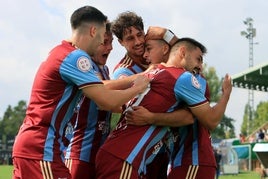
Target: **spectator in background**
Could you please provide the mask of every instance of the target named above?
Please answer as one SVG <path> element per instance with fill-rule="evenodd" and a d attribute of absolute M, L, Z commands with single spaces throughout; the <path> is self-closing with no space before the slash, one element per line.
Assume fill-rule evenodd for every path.
<path fill-rule="evenodd" d="M 263 142 L 265 137 L 265 132 L 264 134 L 263 129 L 260 129 L 258 135 L 258 142 Z"/>
<path fill-rule="evenodd" d="M 249 139 L 248 140 L 249 143 L 251 143 L 255 142 L 255 138 L 254 135 L 250 135 Z"/>
<path fill-rule="evenodd" d="M 240 143 L 244 143 L 245 142 L 245 138 L 244 134 L 240 133 L 239 135 L 240 141 Z"/>

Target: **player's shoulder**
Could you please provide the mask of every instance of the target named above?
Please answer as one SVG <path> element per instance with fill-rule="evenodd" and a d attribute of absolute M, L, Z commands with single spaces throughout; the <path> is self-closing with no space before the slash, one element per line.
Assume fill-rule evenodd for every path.
<path fill-rule="evenodd" d="M 133 64 L 133 60 L 127 55 L 125 56 L 124 57 L 124 58 L 120 60 L 120 61 L 116 66 L 114 69 L 114 71 L 119 68 L 130 68 Z"/>
<path fill-rule="evenodd" d="M 117 68 L 117 69 L 113 71 L 112 78 L 115 79 L 121 79 L 125 77 L 130 76 L 134 74 L 130 69 L 126 68 Z"/>
<path fill-rule="evenodd" d="M 201 85 L 205 80 L 206 82 L 205 78 L 198 74 L 196 75 L 188 71 L 184 71 L 186 72 L 183 72 L 181 76 L 179 77 L 178 81 L 183 84 L 187 84 L 190 85 L 190 84 L 196 88 L 199 88 L 197 89 L 201 88 Z"/>

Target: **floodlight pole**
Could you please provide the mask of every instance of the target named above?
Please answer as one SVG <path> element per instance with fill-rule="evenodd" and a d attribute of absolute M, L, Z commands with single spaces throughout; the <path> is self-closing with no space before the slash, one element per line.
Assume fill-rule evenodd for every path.
<path fill-rule="evenodd" d="M 254 42 L 253 44 L 253 39 L 256 35 L 256 30 L 257 29 L 253 28 L 253 19 L 251 18 L 247 18 L 245 19 L 247 20 L 243 21 L 246 26 L 247 24 L 247 27 L 246 31 L 241 31 L 241 35 L 246 37 L 249 41 L 249 68 L 253 67 L 253 48 Z M 248 112 L 247 129 L 247 135 L 248 137 L 249 133 L 251 122 L 253 118 L 254 106 L 254 93 L 253 86 L 248 86 Z"/>

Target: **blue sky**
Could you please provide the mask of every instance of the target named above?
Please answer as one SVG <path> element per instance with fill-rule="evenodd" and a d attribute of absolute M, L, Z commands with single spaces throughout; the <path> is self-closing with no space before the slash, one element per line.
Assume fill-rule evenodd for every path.
<path fill-rule="evenodd" d="M 0 46 L 1 57 L 0 62 L 0 116 L 2 116 L 8 105 L 15 106 L 19 100 L 24 100 L 28 101 L 33 80 L 36 71 L 39 65 L 46 57 L 50 49 L 65 39 L 69 38 L 71 34 L 69 19 L 72 12 L 79 7 L 86 5 L 91 5 L 98 8 L 112 20 L 120 13 L 126 11 L 133 11 L 143 17 L 146 32 L 149 25 L 162 26 L 170 29 L 180 37 L 191 37 L 203 43 L 208 48 L 208 53 L 204 59 L 205 63 L 215 68 L 219 77 L 223 77 L 227 73 L 233 75 L 245 70 L 248 68 L 248 40 L 239 33 L 247 28 L 242 22 L 249 16 L 254 20 L 253 24 L 257 31 L 257 35 L 253 40 L 259 44 L 254 46 L 254 66 L 268 61 L 268 28 L 267 17 L 268 1 L 264 0 L 199 0 L 168 0 L 164 1 L 156 0 L 150 0 L 146 1 L 140 0 L 131 1 L 121 0 L 112 1 L 104 0 L 87 1 L 83 0 L 78 1 L 74 0 L 63 1 L 59 0 L 44 0 L 40 1 L 32 0 L 25 1 L 15 0 L 0 2 L 1 7 L 0 16 L 0 37 L 1 41 Z M 226 111 L 226 115 L 236 120 L 235 124 L 237 135 L 239 131 L 248 97 L 248 91 L 243 89 L 234 88 L 228 105 Z M 107 63 L 111 70 L 124 54 L 125 50 L 120 46 L 115 37 L 114 44 L 114 48 Z M 261 101 L 268 101 L 268 93 L 260 92 L 254 92 L 255 101 L 254 99 L 255 106 Z"/>

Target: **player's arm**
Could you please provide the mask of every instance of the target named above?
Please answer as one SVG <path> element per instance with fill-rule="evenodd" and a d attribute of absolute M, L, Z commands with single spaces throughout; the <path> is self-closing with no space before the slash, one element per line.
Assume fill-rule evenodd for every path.
<path fill-rule="evenodd" d="M 132 107 L 132 112 L 131 110 L 126 113 L 126 117 L 128 124 L 137 125 L 154 125 L 163 126 L 178 127 L 191 124 L 194 122 L 194 118 L 191 112 L 186 108 L 179 109 L 172 112 L 162 113 L 154 113 L 141 106 L 134 106 L 136 107 Z"/>
<path fill-rule="evenodd" d="M 149 79 L 143 76 L 139 76 L 134 82 L 134 85 L 130 88 L 123 90 L 112 90 L 108 89 L 103 85 L 93 85 L 82 88 L 82 90 L 86 97 L 90 98 L 91 99 L 96 102 L 96 103 L 100 109 L 109 111 L 115 109 L 120 106 L 121 106 L 127 102 L 138 94 L 141 93 L 148 87 Z"/>
<path fill-rule="evenodd" d="M 106 88 L 111 89 L 117 90 L 126 89 L 132 86 L 134 81 L 137 77 L 141 75 L 142 74 L 134 74 L 136 75 L 126 76 L 126 77 L 114 80 L 104 80 L 102 81 L 104 84 Z"/>
<path fill-rule="evenodd" d="M 190 109 L 192 112 L 197 118 L 207 129 L 211 130 L 215 129 L 220 122 L 225 111 L 232 89 L 231 79 L 229 75 L 226 75 L 222 85 L 222 93 L 221 97 L 217 103 L 217 104 L 212 107 L 207 103 L 195 107 L 191 107 Z"/>
<path fill-rule="evenodd" d="M 120 68 L 116 69 L 113 73 L 113 78 L 116 80 L 104 80 L 103 82 L 106 87 L 110 89 L 117 89 L 119 90 L 129 88 L 133 83 L 133 82 L 138 76 L 143 75 L 148 72 L 148 71 L 153 69 L 156 68 L 156 65 L 150 65 L 146 71 L 136 74 L 132 73 L 134 72 L 127 68 Z"/>

